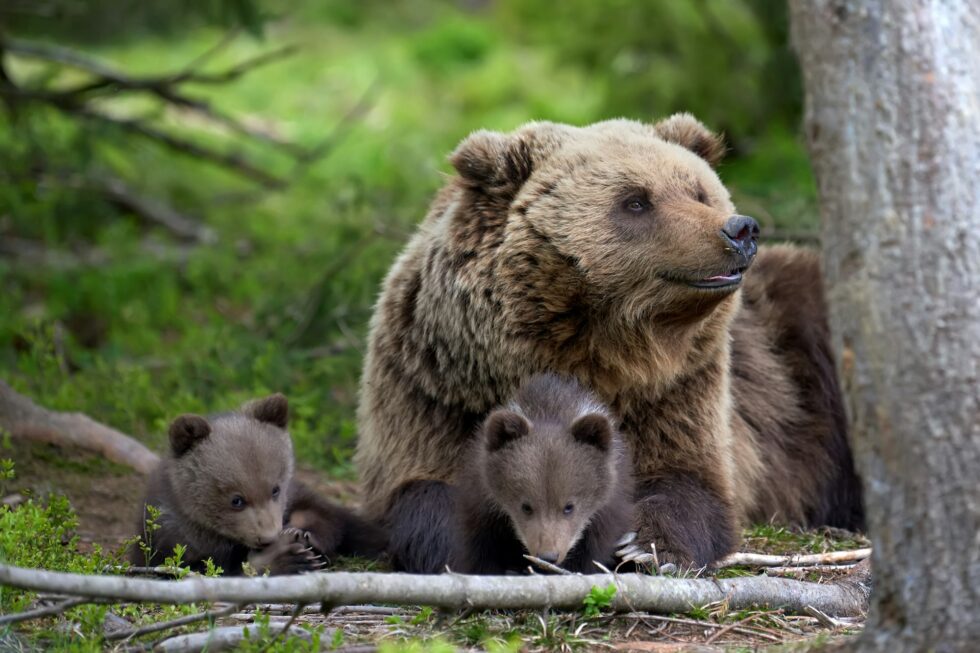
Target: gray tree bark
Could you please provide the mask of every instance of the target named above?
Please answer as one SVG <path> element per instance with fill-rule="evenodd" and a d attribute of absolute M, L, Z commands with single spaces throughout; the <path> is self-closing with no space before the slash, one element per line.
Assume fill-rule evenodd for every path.
<path fill-rule="evenodd" d="M 793 40 L 801 62 L 806 89 L 806 131 L 821 202 L 824 276 L 858 470 L 863 476 L 869 533 L 873 543 L 874 592 L 867 628 L 855 647 L 866 651 L 967 651 L 980 646 L 980 391 L 977 374 L 980 363 L 980 1 L 965 0 L 790 0 Z"/>

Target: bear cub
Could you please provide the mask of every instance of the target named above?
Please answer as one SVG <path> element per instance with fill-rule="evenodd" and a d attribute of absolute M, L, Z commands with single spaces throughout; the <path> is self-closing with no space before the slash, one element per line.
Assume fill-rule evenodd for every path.
<path fill-rule="evenodd" d="M 492 410 L 482 425 L 457 488 L 457 520 L 461 532 L 449 567 L 461 573 L 498 574 L 526 569 L 529 564 L 523 555 L 527 553 L 572 571 L 599 573 L 593 561 L 611 566 L 617 540 L 631 528 L 633 484 L 630 461 L 609 409 L 577 382 L 544 373 L 528 379 L 506 406 Z"/>
<path fill-rule="evenodd" d="M 291 439 L 287 430 L 288 402 L 283 395 L 277 394 L 250 402 L 237 411 L 206 417 L 188 414 L 176 418 L 169 428 L 170 451 L 149 478 L 138 532 L 151 549 L 149 555 L 134 545 L 130 551 L 130 561 L 136 565 L 159 565 L 178 543 L 187 547 L 182 561 L 199 571 L 209 557 L 229 575 L 240 575 L 245 561 L 259 573 L 285 574 L 316 570 L 335 554 L 374 556 L 383 551 L 387 541 L 380 529 L 348 510 L 322 498 L 293 477 L 294 463 Z M 160 510 L 153 529 L 147 527 L 150 505 Z"/>

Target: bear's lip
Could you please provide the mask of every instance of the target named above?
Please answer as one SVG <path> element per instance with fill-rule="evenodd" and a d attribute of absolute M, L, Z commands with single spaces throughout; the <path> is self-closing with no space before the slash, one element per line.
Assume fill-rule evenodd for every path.
<path fill-rule="evenodd" d="M 746 267 L 740 267 L 732 270 L 725 274 L 714 275 L 700 280 L 687 282 L 689 285 L 701 289 L 724 289 L 737 287 L 741 283 Z"/>

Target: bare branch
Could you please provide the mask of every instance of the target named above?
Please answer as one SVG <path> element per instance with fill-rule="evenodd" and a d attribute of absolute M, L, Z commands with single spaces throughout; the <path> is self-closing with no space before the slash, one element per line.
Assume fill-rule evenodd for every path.
<path fill-rule="evenodd" d="M 205 650 L 210 651 L 229 650 L 233 649 L 243 642 L 255 638 L 257 630 L 253 627 L 243 626 L 226 626 L 202 632 L 175 636 L 157 643 L 153 646 L 153 650 L 165 653 L 197 653 Z M 300 627 L 290 626 L 287 633 L 291 637 L 296 637 L 311 641 L 311 634 Z M 277 637 L 288 630 L 283 625 L 269 624 L 269 632 Z"/>
<path fill-rule="evenodd" d="M 715 563 L 714 568 L 721 568 L 735 566 L 766 566 L 771 567 L 821 565 L 861 561 L 871 556 L 871 548 L 862 548 L 848 551 L 838 551 L 816 554 L 783 556 L 749 553 L 734 553 Z"/>
<path fill-rule="evenodd" d="M 241 604 L 232 604 L 196 614 L 188 615 L 167 621 L 150 624 L 139 628 L 113 632 L 106 635 L 106 640 L 126 640 L 144 635 L 171 629 L 202 621 L 212 622 L 218 618 L 227 616 L 242 608 Z"/>
<path fill-rule="evenodd" d="M 119 178 L 107 178 L 95 181 L 99 188 L 111 201 L 145 219 L 166 229 L 178 237 L 187 240 L 209 243 L 215 241 L 215 234 L 210 228 L 180 213 L 168 205 L 148 197 L 141 196 Z"/>
<path fill-rule="evenodd" d="M 159 461 L 159 457 L 141 443 L 129 436 L 102 424 L 81 413 L 71 413 L 52 411 L 39 406 L 26 397 L 16 392 L 4 381 L 0 381 L 0 427 L 10 433 L 13 437 L 62 445 L 69 444 L 97 452 L 112 461 L 126 465 L 143 473 L 149 473 Z"/>
<path fill-rule="evenodd" d="M 830 615 L 863 615 L 868 595 L 867 585 L 846 578 L 833 583 L 819 584 L 765 576 L 728 579 L 683 579 L 647 576 L 642 574 L 503 577 L 452 574 L 430 575 L 337 572 L 285 577 L 236 578 L 186 578 L 180 582 L 71 574 L 0 565 L 0 583 L 25 589 L 116 600 L 184 604 L 204 601 L 246 603 L 325 603 L 329 605 L 368 603 L 509 609 L 578 608 L 594 587 L 614 583 L 618 590 L 611 603 L 612 609 L 682 612 L 693 606 L 725 601 L 732 611 L 765 605 L 799 613 L 810 605 Z"/>
<path fill-rule="evenodd" d="M 88 598 L 70 598 L 55 604 L 21 612 L 8 614 L 4 615 L 0 615 L 0 626 L 30 620 L 61 614 L 67 610 L 79 605 L 98 602 Z"/>

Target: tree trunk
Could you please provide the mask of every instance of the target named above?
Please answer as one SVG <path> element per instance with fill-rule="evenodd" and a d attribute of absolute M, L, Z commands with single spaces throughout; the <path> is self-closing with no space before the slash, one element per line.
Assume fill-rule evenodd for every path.
<path fill-rule="evenodd" d="M 978 376 L 980 360 L 980 3 L 975 0 L 790 0 L 793 37 L 803 70 L 806 89 L 806 131 L 821 202 L 824 275 L 857 466 L 863 478 L 869 533 L 873 542 L 874 591 L 867 628 L 855 647 L 870 651 L 978 650 L 980 635 L 980 419 Z"/>

